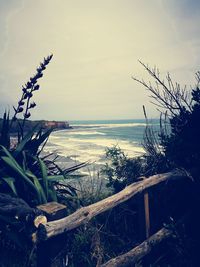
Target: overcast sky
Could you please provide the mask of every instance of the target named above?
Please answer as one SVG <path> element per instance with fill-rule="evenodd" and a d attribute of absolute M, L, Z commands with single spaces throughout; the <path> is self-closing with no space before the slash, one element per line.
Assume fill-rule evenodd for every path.
<path fill-rule="evenodd" d="M 153 66 L 158 66 L 162 75 L 169 71 L 174 79 L 184 84 L 194 84 L 194 73 L 200 69 L 200 1 L 195 0 L 63 0 L 0 0 L 0 116 L 5 108 L 12 108 L 20 94 L 21 86 L 33 75 L 38 64 L 44 56 L 53 53 L 54 57 L 40 82 L 41 88 L 34 97 L 38 107 L 33 111 L 32 119 L 76 120 L 81 119 L 118 119 L 143 118 L 142 105 L 146 105 L 148 114 L 152 118 L 156 116 L 156 108 L 149 103 L 148 92 L 131 79 L 132 75 L 149 80 L 148 77 L 138 62 L 138 59 Z"/>

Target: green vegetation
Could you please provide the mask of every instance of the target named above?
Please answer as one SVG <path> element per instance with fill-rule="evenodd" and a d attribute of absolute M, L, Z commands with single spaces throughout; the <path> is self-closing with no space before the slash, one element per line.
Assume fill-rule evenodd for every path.
<path fill-rule="evenodd" d="M 113 187 L 116 193 L 117 192 L 118 192 L 124 188 L 125 186 L 130 184 L 136 181 L 139 176 L 141 176 L 143 167 L 142 164 L 144 161 L 142 157 L 129 158 L 119 147 L 115 146 L 106 150 L 106 156 L 107 162 L 103 168 L 102 169 L 102 173 L 106 175 L 107 176 L 109 180 L 108 187 Z"/>
<path fill-rule="evenodd" d="M 174 167 L 184 168 L 192 175 L 196 182 L 199 171 L 200 161 L 199 139 L 200 129 L 198 121 L 200 114 L 200 91 L 199 87 L 200 79 L 200 72 L 196 72 L 196 85 L 190 90 L 188 90 L 184 87 L 182 87 L 178 84 L 173 82 L 169 74 L 166 77 L 166 81 L 163 81 L 159 76 L 159 71 L 156 69 L 151 69 L 146 65 L 142 64 L 146 70 L 153 78 L 155 82 L 155 86 L 136 79 L 138 81 L 144 85 L 150 92 L 155 105 L 160 109 L 161 119 L 159 138 L 157 142 L 162 148 L 162 153 L 165 157 L 171 168 Z"/>
<path fill-rule="evenodd" d="M 37 69 L 36 73 L 22 88 L 22 94 L 16 108 L 14 106 L 14 115 L 10 121 L 9 116 L 5 111 L 2 123 L 0 133 L 0 192 L 5 193 L 22 198 L 32 207 L 50 201 L 57 201 L 59 196 L 59 183 L 68 178 L 68 175 L 85 165 L 85 163 L 63 170 L 57 166 L 55 159 L 50 161 L 47 155 L 44 157 L 40 156 L 46 142 L 53 129 L 49 129 L 44 132 L 40 125 L 36 124 L 31 130 L 27 131 L 26 125 L 27 123 L 27 119 L 31 117 L 31 112 L 36 106 L 35 102 L 32 102 L 33 94 L 40 89 L 38 81 L 43 75 L 43 72 L 52 59 L 52 55 L 44 59 L 44 60 Z M 65 194 L 63 194 L 71 198 L 77 198 L 76 189 L 66 185 Z M 14 122 L 18 127 L 17 138 L 11 140 L 11 130 Z M 22 119 L 18 119 L 21 115 Z"/>
<path fill-rule="evenodd" d="M 14 115 L 10 120 L 9 113 L 5 112 L 0 125 L 0 192 L 3 198 L 4 194 L 23 199 L 29 206 L 34 208 L 39 204 L 55 201 L 61 202 L 67 204 L 69 213 L 80 206 L 78 198 L 77 190 L 65 182 L 66 179 L 73 178 L 73 173 L 75 171 L 86 165 L 86 163 L 78 164 L 68 168 L 62 169 L 57 165 L 56 160 L 57 156 L 49 155 L 42 156 L 43 149 L 53 129 L 54 128 L 45 129 L 40 123 L 32 122 L 28 120 L 31 116 L 32 110 L 37 106 L 32 100 L 34 93 L 40 89 L 38 81 L 43 75 L 43 72 L 52 59 L 52 55 L 44 59 L 44 60 L 37 69 L 36 73 L 22 88 L 22 93 L 17 105 L 14 109 Z M 18 261 L 20 266 L 28 266 L 32 261 L 34 249 L 27 238 L 28 233 L 25 233 L 27 226 L 21 222 L 21 218 L 13 217 L 13 213 L 6 213 L 0 214 L 0 250 L 5 252 L 1 253 L 0 266 L 18 266 Z M 19 257 L 13 257 L 16 252 Z M 77 173 L 74 177 L 77 178 Z M 3 200 L 6 204 L 6 199 Z M 24 251 L 24 246 L 27 249 Z"/>

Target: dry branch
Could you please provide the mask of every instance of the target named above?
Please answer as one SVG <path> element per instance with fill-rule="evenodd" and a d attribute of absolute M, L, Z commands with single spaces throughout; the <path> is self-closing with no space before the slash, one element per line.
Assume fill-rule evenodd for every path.
<path fill-rule="evenodd" d="M 186 177 L 186 174 L 180 171 L 173 171 L 175 172 L 170 172 L 162 174 L 158 174 L 150 177 L 147 179 L 142 179 L 142 181 L 137 182 L 128 186 L 120 192 L 98 202 L 93 204 L 86 207 L 81 208 L 72 214 L 62 219 L 46 223 L 42 226 L 38 232 L 38 239 L 44 240 L 71 230 L 76 228 L 83 224 L 87 223 L 89 221 L 94 217 L 99 214 L 103 213 L 103 212 L 113 208 L 121 203 L 126 201 L 137 194 L 141 193 L 154 186 L 160 183 L 165 182 L 169 180 L 182 178 Z"/>
<path fill-rule="evenodd" d="M 172 235 L 172 231 L 168 229 L 164 228 L 163 228 L 139 245 L 128 252 L 124 254 L 110 260 L 101 266 L 102 267 L 122 267 L 135 266 L 134 264 L 141 260 L 143 257 L 150 253 L 155 246 L 159 245 L 162 241 L 167 239 L 168 238 Z"/>

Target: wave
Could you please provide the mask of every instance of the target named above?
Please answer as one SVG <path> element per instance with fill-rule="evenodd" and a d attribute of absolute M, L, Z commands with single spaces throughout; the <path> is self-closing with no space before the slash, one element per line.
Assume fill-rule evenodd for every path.
<path fill-rule="evenodd" d="M 77 128 L 81 127 L 82 128 L 116 128 L 121 127 L 119 128 L 124 127 L 133 127 L 144 126 L 145 128 L 146 124 L 147 123 L 127 123 L 119 124 L 121 123 L 118 123 L 114 124 L 74 124 L 76 125 L 71 124 L 72 127 Z"/>
<path fill-rule="evenodd" d="M 87 139 L 87 140 L 79 138 L 73 138 L 69 137 L 63 138 L 55 138 L 51 135 L 47 144 L 46 148 L 49 152 L 53 152 L 65 157 L 67 156 L 71 158 L 82 162 L 86 161 L 90 161 L 101 162 L 105 160 L 105 153 L 106 149 L 111 147 L 116 146 L 120 147 L 128 156 L 132 157 L 140 155 L 144 153 L 144 149 L 135 142 L 123 141 L 125 140 L 107 139 L 105 138 L 101 139 L 97 138 L 93 139 Z"/>
<path fill-rule="evenodd" d="M 75 131 L 71 130 L 70 133 L 72 133 L 74 135 L 107 135 L 105 133 L 94 131 L 85 131 L 79 130 L 81 131 Z"/>
<path fill-rule="evenodd" d="M 76 161 L 82 162 L 86 161 L 95 162 L 95 164 L 102 164 L 105 160 L 105 154 L 106 148 L 110 148 L 116 146 L 120 147 L 129 157 L 133 157 L 138 156 L 144 153 L 144 150 L 141 144 L 143 134 L 146 123 L 144 122 L 128 122 L 122 123 L 112 122 L 108 124 L 103 122 L 98 124 L 98 121 L 93 123 L 83 124 L 73 124 L 74 128 L 72 129 L 65 130 L 53 132 L 50 137 L 46 146 L 45 150 L 49 152 L 53 152 L 59 155 L 70 158 Z"/>

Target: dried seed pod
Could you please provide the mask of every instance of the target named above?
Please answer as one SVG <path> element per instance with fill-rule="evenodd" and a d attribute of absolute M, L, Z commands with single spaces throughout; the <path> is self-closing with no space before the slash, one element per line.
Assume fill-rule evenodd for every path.
<path fill-rule="evenodd" d="M 21 101 L 18 102 L 19 106 L 23 106 L 25 102 L 21 100 Z"/>
<path fill-rule="evenodd" d="M 24 114 L 24 118 L 28 119 L 31 115 L 29 111 L 28 113 Z"/>
<path fill-rule="evenodd" d="M 46 67 L 44 63 L 42 63 L 41 62 L 40 67 L 43 72 L 46 68 Z"/>
<path fill-rule="evenodd" d="M 29 109 L 34 108 L 36 105 L 36 103 L 34 102 L 30 104 Z"/>
<path fill-rule="evenodd" d="M 28 98 L 28 96 L 26 92 L 23 98 L 24 100 Z"/>
<path fill-rule="evenodd" d="M 42 77 L 43 76 L 42 72 L 40 72 L 36 75 L 37 79 L 38 79 Z"/>
<path fill-rule="evenodd" d="M 30 77 L 30 80 L 33 85 L 37 82 L 36 77 L 32 77 L 31 79 Z"/>
<path fill-rule="evenodd" d="M 34 86 L 34 91 L 37 90 L 39 90 L 40 86 L 38 84 Z"/>
<path fill-rule="evenodd" d="M 43 71 L 42 70 L 39 66 L 37 69 L 38 74 L 39 73 Z"/>
<path fill-rule="evenodd" d="M 32 87 L 32 83 L 31 82 L 27 82 L 26 87 L 28 89 L 30 89 Z"/>
<path fill-rule="evenodd" d="M 23 111 L 23 107 L 19 107 L 17 111 L 17 113 L 21 113 Z"/>
<path fill-rule="evenodd" d="M 24 93 L 28 92 L 26 91 L 28 90 L 24 87 L 22 87 L 23 94 Z"/>
<path fill-rule="evenodd" d="M 31 98 L 33 96 L 32 92 L 28 92 L 27 95 L 28 98 Z"/>

